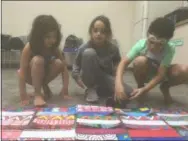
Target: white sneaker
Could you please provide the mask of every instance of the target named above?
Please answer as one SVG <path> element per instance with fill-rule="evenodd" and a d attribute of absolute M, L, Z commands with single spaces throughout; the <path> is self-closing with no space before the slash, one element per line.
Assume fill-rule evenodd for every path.
<path fill-rule="evenodd" d="M 91 89 L 92 88 L 88 89 L 85 91 L 86 97 L 86 101 L 89 102 L 97 102 L 99 99 L 98 95 L 96 91 L 97 90 L 93 88 Z"/>

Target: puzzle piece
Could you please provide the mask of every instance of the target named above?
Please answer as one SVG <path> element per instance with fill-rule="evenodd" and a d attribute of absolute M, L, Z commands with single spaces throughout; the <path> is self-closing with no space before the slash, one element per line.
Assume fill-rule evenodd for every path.
<path fill-rule="evenodd" d="M 76 136 L 76 140 L 118 140 L 115 134 L 111 134 L 99 135 L 93 135 L 81 134 L 77 134 Z"/>
<path fill-rule="evenodd" d="M 125 127 L 129 128 L 138 129 L 168 129 L 172 127 L 169 126 L 162 120 L 157 116 L 138 116 L 140 117 L 134 116 L 120 116 L 121 120 L 125 126 Z"/>
<path fill-rule="evenodd" d="M 75 116 L 73 115 L 65 115 L 60 112 L 38 112 L 36 115 L 36 116 L 32 122 L 32 127 L 39 129 L 47 129 L 45 128 L 54 129 L 72 129 L 74 127 L 75 121 Z"/>
<path fill-rule="evenodd" d="M 5 140 L 10 140 L 8 141 L 13 140 L 19 140 L 20 136 L 22 132 L 21 130 L 2 130 L 2 138 L 0 139 L 7 141 Z"/>
<path fill-rule="evenodd" d="M 30 122 L 31 122 L 31 120 L 33 117 L 35 112 L 29 111 L 31 112 L 9 112 L 3 111 L 2 114 L 2 127 L 5 129 L 11 128 L 12 129 L 19 129 L 26 128 L 28 127 Z"/>
<path fill-rule="evenodd" d="M 21 133 L 20 138 L 22 140 L 40 140 L 38 139 L 45 140 L 74 140 L 76 135 L 75 130 L 25 130 Z"/>

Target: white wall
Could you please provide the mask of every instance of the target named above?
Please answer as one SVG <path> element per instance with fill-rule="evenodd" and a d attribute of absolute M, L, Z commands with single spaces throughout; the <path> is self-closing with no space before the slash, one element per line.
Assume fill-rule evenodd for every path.
<path fill-rule="evenodd" d="M 135 3 L 134 7 L 135 5 L 134 10 L 135 11 L 133 21 L 134 21 L 133 34 L 133 45 L 139 40 L 143 37 L 143 30 L 144 22 L 147 21 L 148 16 L 145 16 L 144 13 L 146 9 L 146 3 L 148 6 L 148 2 L 146 1 L 136 1 L 136 5 Z"/>
<path fill-rule="evenodd" d="M 146 23 L 146 31 L 145 29 L 144 33 L 146 33 L 148 28 L 150 24 L 155 18 L 166 15 L 167 14 L 182 6 L 183 6 L 183 1 L 136 1 L 135 7 L 134 20 L 134 25 L 133 29 L 134 33 L 133 36 L 133 42 L 135 42 L 141 38 L 144 37 L 142 32 L 143 32 L 143 25 L 145 21 Z M 148 8 L 149 9 L 145 12 L 149 11 L 148 12 L 147 16 L 144 15 L 144 12 L 146 9 L 147 6 Z"/>
<path fill-rule="evenodd" d="M 114 36 L 118 41 L 120 45 L 120 49 L 122 54 L 124 54 L 130 48 L 132 40 L 133 20 L 133 10 L 134 2 L 128 1 L 47 1 L 43 2 L 33 1 L 2 1 L 2 33 L 6 33 L 15 36 L 24 35 L 29 33 L 33 19 L 40 14 L 50 14 L 54 16 L 59 22 L 62 26 L 62 30 L 64 35 L 64 39 L 70 34 L 74 34 L 84 39 L 86 42 L 88 38 L 88 29 L 89 25 L 93 18 L 101 14 L 103 14 L 109 17 L 111 21 Z M 63 40 L 62 44 L 65 41 Z"/>
<path fill-rule="evenodd" d="M 187 59 L 188 61 L 188 54 L 187 56 L 188 50 L 188 22 L 187 24 L 180 26 L 176 28 L 175 33 L 173 39 L 179 39 L 183 40 L 184 43 L 183 46 L 180 46 L 176 47 L 176 52 L 175 56 L 173 60 L 173 63 L 186 64 L 188 65 Z"/>
<path fill-rule="evenodd" d="M 144 3 L 146 2 L 144 1 L 136 1 L 135 8 L 134 18 L 133 37 L 133 44 L 138 40 L 143 37 L 142 33 L 144 20 L 147 20 L 147 30 L 150 24 L 155 18 L 166 15 L 167 14 L 182 6 L 186 6 L 186 5 L 188 2 L 182 1 L 148 1 L 148 16 L 146 17 L 145 18 L 143 14 L 146 6 Z M 187 64 L 187 54 L 186 54 L 188 51 L 188 24 L 182 26 L 180 26 L 176 28 L 173 39 L 183 39 L 184 41 L 184 45 L 176 48 L 176 52 L 175 56 L 173 60 L 173 63 L 176 63 Z M 146 30 L 145 33 L 147 32 Z"/>
<path fill-rule="evenodd" d="M 180 1 L 149 1 L 149 11 L 148 15 L 149 13 L 148 17 L 149 21 L 148 20 L 148 25 L 156 18 L 162 16 L 163 16 L 175 10 L 176 9 L 181 7 L 182 5 L 183 7 L 183 1 L 179 0 Z"/>

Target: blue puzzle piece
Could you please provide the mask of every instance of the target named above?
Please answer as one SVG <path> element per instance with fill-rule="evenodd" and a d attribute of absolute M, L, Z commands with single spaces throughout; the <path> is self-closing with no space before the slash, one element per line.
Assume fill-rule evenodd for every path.
<path fill-rule="evenodd" d="M 122 135 L 117 135 L 118 140 L 123 141 L 131 141 L 131 138 L 127 135 L 129 134 L 120 134 Z"/>

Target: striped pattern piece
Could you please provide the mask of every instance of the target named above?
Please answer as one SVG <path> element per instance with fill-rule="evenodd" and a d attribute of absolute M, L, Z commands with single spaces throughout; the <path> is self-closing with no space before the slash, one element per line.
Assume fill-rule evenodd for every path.
<path fill-rule="evenodd" d="M 120 116 L 121 120 L 123 123 L 127 128 L 140 129 L 170 129 L 171 127 L 169 126 L 162 120 L 157 116 L 141 116 L 137 117 L 129 116 Z"/>
<path fill-rule="evenodd" d="M 137 109 L 120 109 L 116 108 L 115 111 L 116 113 L 120 115 L 133 116 L 148 116 L 152 114 L 153 112 L 153 110 L 149 108 L 145 107 Z"/>
<path fill-rule="evenodd" d="M 69 130 L 73 128 L 75 123 L 75 116 L 73 115 L 65 115 L 60 113 L 62 112 L 38 112 L 36 115 L 36 116 L 32 122 L 32 124 L 33 128 L 38 129 L 65 129 Z"/>
<path fill-rule="evenodd" d="M 80 116 L 80 114 L 77 118 L 77 121 L 76 121 L 78 125 L 82 125 L 90 127 L 103 128 L 112 128 L 120 125 L 121 121 L 116 117 L 118 116 L 104 116 L 100 115 L 96 116 Z"/>
<path fill-rule="evenodd" d="M 77 105 L 77 113 L 99 113 L 103 114 L 101 113 L 108 114 L 113 113 L 114 112 L 112 107 L 98 106 L 84 105 Z"/>
<path fill-rule="evenodd" d="M 1 134 L 2 132 L 2 136 L 1 139 L 6 141 L 9 140 L 9 141 L 12 140 L 12 141 L 19 140 L 20 136 L 22 132 L 21 130 L 2 130 Z"/>
<path fill-rule="evenodd" d="M 2 128 L 5 129 L 10 129 L 8 128 L 15 129 L 21 129 L 28 128 L 29 124 L 30 123 L 32 118 L 33 118 L 35 112 L 31 111 L 27 112 L 8 112 L 2 111 Z"/>
<path fill-rule="evenodd" d="M 20 139 L 25 140 L 36 140 L 40 139 L 45 140 L 43 139 L 50 140 L 74 140 L 76 135 L 75 132 L 75 130 L 25 130 L 21 133 L 20 138 Z"/>
<path fill-rule="evenodd" d="M 100 141 L 105 140 L 118 140 L 116 136 L 116 134 L 112 134 L 98 135 L 93 135 L 81 134 L 77 134 L 76 136 L 76 140 L 102 140 Z"/>
<path fill-rule="evenodd" d="M 178 111 L 160 111 L 157 113 L 156 114 L 161 118 L 168 124 L 173 127 L 179 127 L 188 126 L 188 113 L 186 111 L 180 110 L 176 110 Z"/>

